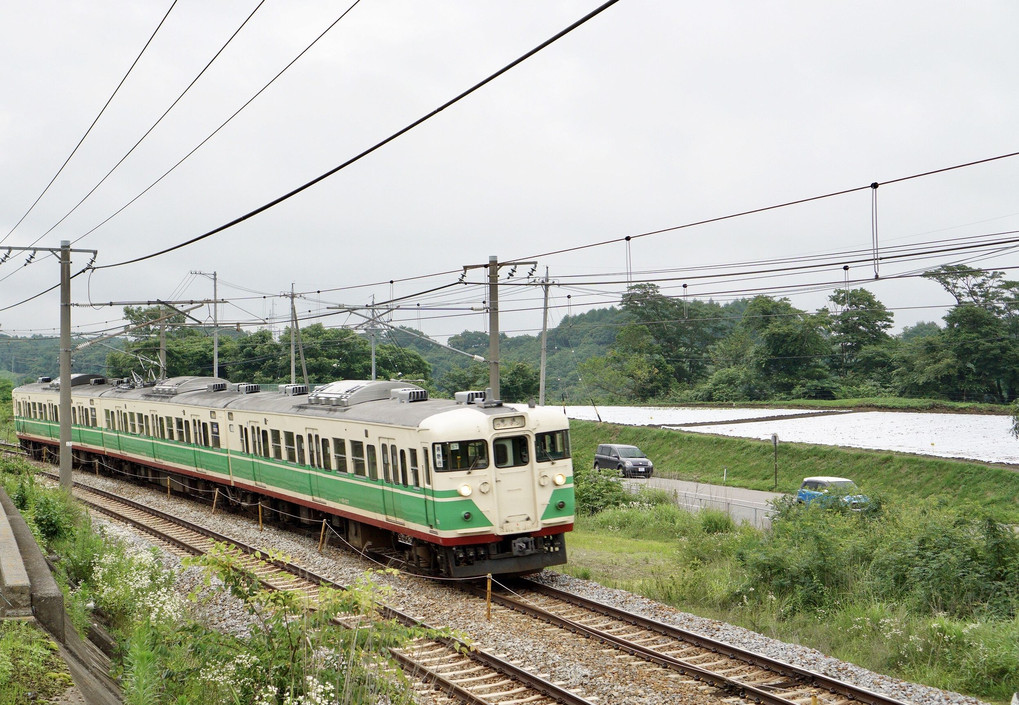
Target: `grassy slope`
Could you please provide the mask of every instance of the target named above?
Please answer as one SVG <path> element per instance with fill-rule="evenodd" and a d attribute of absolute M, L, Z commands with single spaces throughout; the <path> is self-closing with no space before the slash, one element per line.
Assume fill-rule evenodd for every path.
<path fill-rule="evenodd" d="M 937 497 L 948 503 L 975 505 L 976 510 L 1003 522 L 1019 524 L 1019 473 L 1010 467 L 891 453 L 780 442 L 777 455 L 777 492 L 795 492 L 804 476 L 833 475 L 852 477 L 868 495 L 905 503 L 915 497 Z M 773 490 L 775 486 L 775 454 L 771 442 L 593 422 L 571 421 L 571 435 L 575 467 L 590 467 L 597 443 L 617 442 L 638 445 L 653 459 L 659 476 L 715 484 L 726 484 L 760 490 Z"/>

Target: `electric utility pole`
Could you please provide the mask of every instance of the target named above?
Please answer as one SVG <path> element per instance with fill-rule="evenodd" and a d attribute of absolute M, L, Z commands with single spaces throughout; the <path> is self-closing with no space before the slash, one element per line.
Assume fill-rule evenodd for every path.
<path fill-rule="evenodd" d="M 486 401 L 499 401 L 500 395 L 499 345 L 498 271 L 500 266 L 510 266 L 529 265 L 536 266 L 537 262 L 530 262 L 514 261 L 500 265 L 496 256 L 490 256 L 488 265 L 464 265 L 463 270 L 488 267 L 488 296 L 489 326 L 490 330 L 488 363 L 489 367 L 489 390 L 491 394 L 491 398 L 486 397 Z"/>
<path fill-rule="evenodd" d="M 60 335 L 59 366 L 60 370 L 58 418 L 59 428 L 59 481 L 62 488 L 70 492 L 72 485 L 71 399 L 71 336 L 70 269 L 72 252 L 83 252 L 92 255 L 88 266 L 95 262 L 97 250 L 72 250 L 70 241 L 62 240 L 59 248 L 27 247 L 7 247 L 4 261 L 15 251 L 31 251 L 27 264 L 33 260 L 37 252 L 48 252 L 57 256 L 60 264 Z"/>
<path fill-rule="evenodd" d="M 214 326 L 213 339 L 214 346 L 213 357 L 213 377 L 219 377 L 218 350 L 218 279 L 216 271 L 209 273 L 191 270 L 191 274 L 209 277 L 212 279 L 214 288 L 213 297 L 214 302 L 213 309 Z M 165 366 L 165 359 L 163 362 Z"/>

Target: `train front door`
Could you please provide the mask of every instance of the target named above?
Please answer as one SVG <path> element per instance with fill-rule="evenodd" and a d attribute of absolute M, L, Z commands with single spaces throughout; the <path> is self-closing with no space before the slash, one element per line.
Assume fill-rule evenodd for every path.
<path fill-rule="evenodd" d="M 533 468 L 530 456 L 530 442 L 527 436 L 514 436 L 494 439 L 493 446 L 498 515 L 497 520 L 497 529 L 502 533 L 516 533 L 534 530 L 540 526 Z"/>

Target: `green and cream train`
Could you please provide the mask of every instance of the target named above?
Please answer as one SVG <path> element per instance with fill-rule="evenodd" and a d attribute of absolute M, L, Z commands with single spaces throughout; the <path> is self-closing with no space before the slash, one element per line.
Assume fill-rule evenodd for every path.
<path fill-rule="evenodd" d="M 72 452 L 75 464 L 111 468 L 163 486 L 175 485 L 194 492 L 219 488 L 218 501 L 264 507 L 310 524 L 326 520 L 350 545 L 395 551 L 418 571 L 454 577 L 533 572 L 566 561 L 564 534 L 573 528 L 575 507 L 568 421 L 562 409 L 486 402 L 483 392 L 460 392 L 454 400 L 429 399 L 426 390 L 400 381 L 339 381 L 310 390 L 303 385 L 283 385 L 278 392 L 264 392 L 254 384 L 231 384 L 221 378 L 177 377 L 144 387 L 91 375 L 72 375 Z M 59 445 L 59 383 L 42 378 L 13 392 L 17 434 L 23 447 L 36 458 Z"/>

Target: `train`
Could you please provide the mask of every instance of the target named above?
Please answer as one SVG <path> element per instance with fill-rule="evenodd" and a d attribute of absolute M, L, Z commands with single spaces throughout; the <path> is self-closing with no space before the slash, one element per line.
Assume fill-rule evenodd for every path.
<path fill-rule="evenodd" d="M 415 572 L 455 578 L 531 573 L 566 562 L 565 534 L 573 529 L 575 504 L 568 420 L 562 409 L 488 400 L 485 391 L 457 392 L 454 399 L 435 399 L 421 386 L 393 380 L 341 380 L 313 387 L 293 383 L 269 392 L 257 384 L 231 383 L 220 377 L 182 376 L 146 383 L 91 374 L 71 375 L 71 439 L 73 464 L 80 467 L 112 470 L 169 488 L 171 481 L 185 492 L 213 494 L 220 503 L 263 509 L 307 526 L 326 523 L 356 550 L 378 549 Z M 59 381 L 44 377 L 13 390 L 16 437 L 32 458 L 53 457 L 59 448 Z"/>

